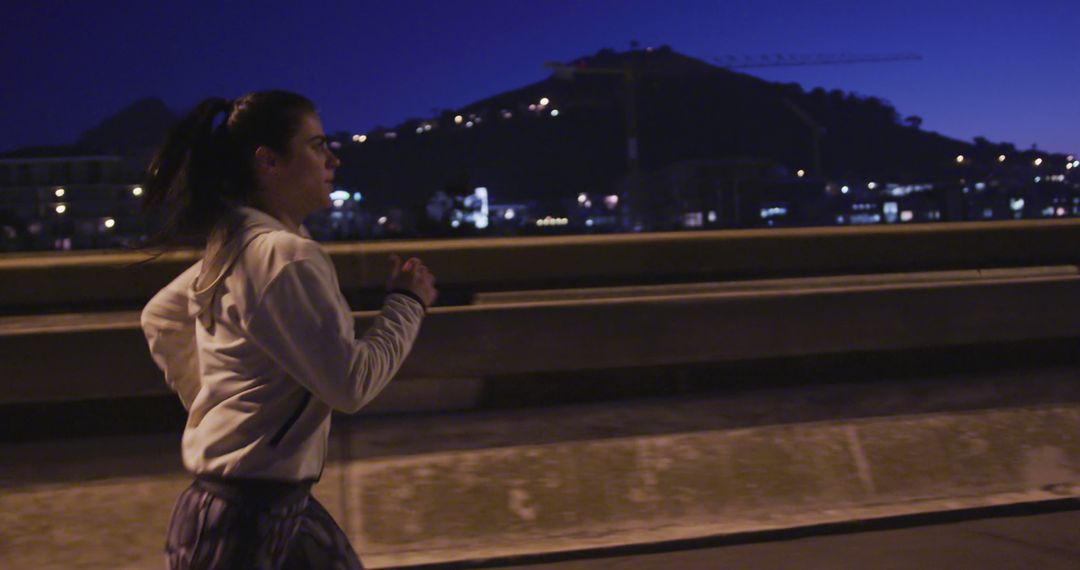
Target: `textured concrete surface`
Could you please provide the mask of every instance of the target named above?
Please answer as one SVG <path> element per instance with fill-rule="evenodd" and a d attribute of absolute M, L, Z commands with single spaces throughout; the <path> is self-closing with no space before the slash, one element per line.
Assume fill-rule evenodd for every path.
<path fill-rule="evenodd" d="M 366 564 L 375 567 L 642 543 L 1080 495 L 1080 406 L 1073 404 L 773 425 L 594 439 L 563 438 L 545 443 L 440 451 L 438 422 L 417 427 L 410 438 L 427 438 L 437 443 L 403 440 L 404 431 L 371 426 L 371 440 L 362 432 L 334 440 L 338 453 L 315 492 L 350 534 Z M 173 499 L 189 479 L 175 468 L 175 437 L 127 441 L 127 454 L 141 453 L 158 468 L 133 463 L 113 474 L 98 468 L 94 479 L 82 476 L 78 466 L 95 452 L 79 445 L 107 446 L 107 441 L 54 444 L 52 469 L 8 469 L 30 444 L 3 447 L 5 477 L 0 492 L 0 568 L 160 568 L 162 538 Z M 484 423 L 490 430 L 513 429 L 515 415 L 531 430 L 544 422 L 524 412 L 504 412 Z M 412 455 L 380 454 L 374 447 L 396 445 Z M 363 459 L 343 451 L 357 445 L 369 451 Z M 639 421 L 649 422 L 648 405 L 636 409 Z M 477 444 L 512 440 L 492 433 Z M 650 402 L 659 418 L 665 401 Z M 688 411 L 672 401 L 670 414 Z M 71 459 L 63 461 L 65 444 Z M 564 423 L 574 416 L 563 411 Z"/>
<path fill-rule="evenodd" d="M 377 566 L 528 553 L 534 543 L 548 550 L 573 549 L 686 538 L 881 516 L 881 512 L 906 513 L 992 505 L 1017 500 L 1080 494 L 1080 407 L 1054 407 L 819 423 L 498 449 L 352 464 L 350 515 L 364 559 Z"/>

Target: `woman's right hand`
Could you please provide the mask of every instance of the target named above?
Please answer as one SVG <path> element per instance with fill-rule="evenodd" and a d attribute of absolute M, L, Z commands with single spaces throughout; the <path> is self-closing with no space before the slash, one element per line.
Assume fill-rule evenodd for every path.
<path fill-rule="evenodd" d="M 435 287 L 435 277 L 419 258 L 412 257 L 403 263 L 399 255 L 391 254 L 390 259 L 391 267 L 386 290 L 402 289 L 410 291 L 419 297 L 426 307 L 431 307 L 435 302 L 439 292 Z"/>

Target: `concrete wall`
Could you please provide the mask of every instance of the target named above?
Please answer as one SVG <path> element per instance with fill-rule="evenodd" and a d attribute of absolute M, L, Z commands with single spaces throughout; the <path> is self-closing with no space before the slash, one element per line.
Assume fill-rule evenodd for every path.
<path fill-rule="evenodd" d="M 512 374 L 653 366 L 866 351 L 877 351 L 1080 337 L 1080 279 L 1074 266 L 971 274 L 943 273 L 936 278 L 858 277 L 811 281 L 794 279 L 784 287 L 775 280 L 757 290 L 750 282 L 673 296 L 666 288 L 655 288 L 652 295 L 554 300 L 434 308 L 426 319 L 414 349 L 400 375 L 412 379 L 475 378 Z M 92 315 L 57 315 L 0 318 L 0 362 L 5 362 L 0 403 L 55 401 L 165 394 L 160 372 L 150 363 L 135 312 Z M 357 313 L 357 330 L 365 329 L 375 313 Z"/>
<path fill-rule="evenodd" d="M 337 267 L 342 287 L 349 292 L 378 290 L 385 280 L 388 254 L 420 255 L 437 274 L 441 287 L 469 292 L 495 290 L 778 277 L 1071 264 L 1080 258 L 1080 220 L 1059 220 L 782 229 L 554 237 L 471 239 L 330 244 L 326 246 Z M 106 252 L 0 256 L 0 312 L 30 312 L 40 308 L 138 307 L 197 258 L 195 251 L 171 253 L 147 264 L 131 265 L 147 258 L 142 254 Z"/>

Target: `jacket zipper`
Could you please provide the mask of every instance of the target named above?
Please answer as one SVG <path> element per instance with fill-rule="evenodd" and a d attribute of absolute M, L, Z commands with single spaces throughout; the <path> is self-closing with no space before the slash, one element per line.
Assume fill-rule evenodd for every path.
<path fill-rule="evenodd" d="M 270 446 L 277 446 L 286 434 L 298 420 L 307 406 L 311 398 L 311 393 L 305 390 L 303 398 L 300 404 L 296 409 L 288 420 L 275 434 L 270 441 Z"/>

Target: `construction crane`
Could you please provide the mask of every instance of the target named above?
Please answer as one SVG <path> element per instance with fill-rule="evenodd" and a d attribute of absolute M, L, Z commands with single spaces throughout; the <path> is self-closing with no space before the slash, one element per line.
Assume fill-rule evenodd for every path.
<path fill-rule="evenodd" d="M 921 60 L 923 56 L 913 53 L 864 55 L 842 54 L 789 55 L 781 54 L 750 56 L 730 56 L 712 58 L 721 68 L 734 69 L 850 64 L 863 63 L 876 63 Z M 638 122 L 636 86 L 642 72 L 635 57 L 627 57 L 622 68 L 577 67 L 556 62 L 546 62 L 543 67 L 551 70 L 556 78 L 571 80 L 574 76 L 594 74 L 622 76 L 626 85 L 627 156 L 629 173 L 637 175 L 639 167 L 638 142 Z M 785 104 L 812 133 L 813 174 L 820 174 L 820 160 L 819 155 L 820 139 L 826 130 L 806 112 L 789 99 L 784 99 Z"/>
<path fill-rule="evenodd" d="M 895 62 L 899 61 L 922 60 L 922 56 L 914 53 L 899 53 L 897 54 L 863 55 L 845 54 L 827 54 L 805 55 L 778 54 L 750 56 L 740 56 L 730 55 L 722 57 L 714 57 L 713 61 L 720 67 L 731 69 L 739 69 L 773 67 L 787 67 L 866 63 Z"/>

